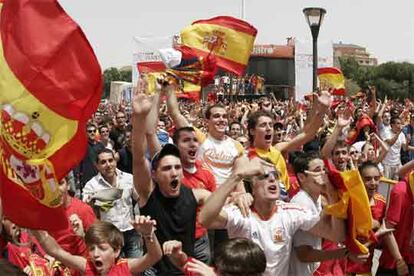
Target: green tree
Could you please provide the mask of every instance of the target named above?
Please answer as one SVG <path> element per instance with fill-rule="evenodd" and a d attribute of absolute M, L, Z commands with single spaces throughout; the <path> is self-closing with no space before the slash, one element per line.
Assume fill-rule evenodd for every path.
<path fill-rule="evenodd" d="M 364 90 L 370 85 L 374 85 L 377 87 L 378 97 L 383 98 L 386 94 L 388 98 L 414 98 L 414 64 L 405 62 L 401 63 L 395 62 L 390 62 L 384 63 L 378 66 L 361 66 L 354 58 L 340 58 L 341 68 L 346 78 L 353 81 Z"/>
<path fill-rule="evenodd" d="M 345 79 L 345 88 L 347 92 L 347 95 L 351 96 L 354 95 L 361 90 L 361 89 L 357 83 L 354 80 L 350 79 Z"/>
<path fill-rule="evenodd" d="M 114 67 L 109 67 L 111 68 L 105 69 L 103 74 L 104 82 L 104 89 L 103 98 L 108 98 L 110 94 L 110 90 L 111 82 L 114 81 L 120 81 L 131 82 L 132 77 L 132 73 L 130 69 L 124 70 L 118 70 L 118 69 Z"/>

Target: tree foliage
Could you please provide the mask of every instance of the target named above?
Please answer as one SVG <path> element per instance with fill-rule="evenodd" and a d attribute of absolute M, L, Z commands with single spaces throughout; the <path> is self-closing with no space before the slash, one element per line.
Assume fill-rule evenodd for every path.
<path fill-rule="evenodd" d="M 340 58 L 341 69 L 347 79 L 356 83 L 362 90 L 366 89 L 369 85 L 373 85 L 377 87 L 378 97 L 383 98 L 386 94 L 388 98 L 398 99 L 407 98 L 414 99 L 414 64 L 406 62 L 401 63 L 397 62 L 389 62 L 376 66 L 361 66 L 354 58 Z"/>
<path fill-rule="evenodd" d="M 104 82 L 104 89 L 103 98 L 108 98 L 110 93 L 110 86 L 112 81 L 120 81 L 131 82 L 132 80 L 132 74 L 131 70 L 118 70 L 118 69 L 114 67 L 109 67 L 111 68 L 105 69 L 103 74 Z"/>

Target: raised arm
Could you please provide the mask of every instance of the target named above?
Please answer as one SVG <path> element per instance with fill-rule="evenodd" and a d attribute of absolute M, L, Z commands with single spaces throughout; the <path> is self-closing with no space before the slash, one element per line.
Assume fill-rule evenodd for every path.
<path fill-rule="evenodd" d="M 139 258 L 128 258 L 128 265 L 132 274 L 142 272 L 146 269 L 152 266 L 159 261 L 162 257 L 162 251 L 160 245 L 154 232 L 155 231 L 156 221 L 151 219 L 149 216 L 140 216 L 135 218 L 135 220 L 131 222 L 137 232 L 141 234 L 145 243 L 146 253 L 145 255 Z"/>
<path fill-rule="evenodd" d="M 56 242 L 54 238 L 49 235 L 46 231 L 35 230 L 31 230 L 31 232 L 35 237 L 47 254 L 59 261 L 64 265 L 68 267 L 83 273 L 85 272 L 87 260 L 83 257 L 73 255 L 66 251 L 62 249 L 58 243 Z"/>
<path fill-rule="evenodd" d="M 377 164 L 381 162 L 385 157 L 388 152 L 390 147 L 389 148 L 388 144 L 383 141 L 376 133 L 373 133 L 369 136 L 371 136 L 371 139 L 373 139 L 377 141 L 379 146 L 379 154 L 375 161 Z"/>
<path fill-rule="evenodd" d="M 371 92 L 371 102 L 367 104 L 369 104 L 368 116 L 372 119 L 377 109 L 376 87 L 374 86 L 370 86 L 369 89 Z"/>
<path fill-rule="evenodd" d="M 184 127 L 190 126 L 190 124 L 186 118 L 181 114 L 177 100 L 174 87 L 173 86 L 169 86 L 166 92 L 167 92 L 167 103 L 168 111 L 175 124 L 177 129 Z"/>
<path fill-rule="evenodd" d="M 382 103 L 380 108 L 376 119 L 375 123 L 378 127 L 379 126 L 381 122 L 382 124 L 382 118 L 387 106 L 388 100 L 387 101 L 387 97 L 386 95 L 383 103 Z"/>
<path fill-rule="evenodd" d="M 227 199 L 232 192 L 236 189 L 237 185 L 241 182 L 244 177 L 252 177 L 256 175 L 264 174 L 264 170 L 262 166 L 258 160 L 254 159 L 247 163 L 244 168 L 240 167 L 213 193 L 208 197 L 207 201 L 201 209 L 199 218 L 202 225 L 210 229 L 223 229 L 227 222 L 227 215 L 222 209 L 225 204 Z"/>
<path fill-rule="evenodd" d="M 346 110 L 338 114 L 338 118 L 332 134 L 329 136 L 321 151 L 321 156 L 323 159 L 330 158 L 332 154 L 332 152 L 338 140 L 342 133 L 343 129 L 351 123 L 352 117 L 351 111 L 348 107 Z"/>
<path fill-rule="evenodd" d="M 224 229 L 227 222 L 227 215 L 222 209 L 225 204 L 228 197 L 236 188 L 238 184 L 242 179 L 242 177 L 235 174 L 232 174 L 215 192 L 210 195 L 206 202 L 203 206 L 200 212 L 199 219 L 201 224 L 205 227 L 209 229 Z"/>
<path fill-rule="evenodd" d="M 157 134 L 157 125 L 159 117 L 159 109 L 160 97 L 160 93 L 155 93 L 152 100 L 152 106 L 150 111 L 146 118 L 145 131 L 146 129 L 146 138 L 151 159 L 158 151 L 162 150 L 161 149 L 161 146 L 158 139 Z"/>
<path fill-rule="evenodd" d="M 138 202 L 140 206 L 144 206 L 146 203 L 154 187 L 152 180 L 148 162 L 145 157 L 146 145 L 145 133 L 146 119 L 147 115 L 150 111 L 152 103 L 152 98 L 149 96 L 144 94 L 145 89 L 140 88 L 145 85 L 141 83 L 138 88 L 134 92 L 133 106 L 132 123 L 132 152 L 134 153 L 133 164 L 133 178 L 136 191 L 138 192 L 139 198 Z"/>
<path fill-rule="evenodd" d="M 296 149 L 300 146 L 310 141 L 314 138 L 316 134 L 323 122 L 324 117 L 331 103 L 331 95 L 326 91 L 322 91 L 321 95 L 318 98 L 311 111 L 311 113 L 304 126 L 301 133 L 300 133 L 291 140 L 287 142 L 278 143 L 275 147 L 280 151 L 284 153 L 289 152 Z"/>

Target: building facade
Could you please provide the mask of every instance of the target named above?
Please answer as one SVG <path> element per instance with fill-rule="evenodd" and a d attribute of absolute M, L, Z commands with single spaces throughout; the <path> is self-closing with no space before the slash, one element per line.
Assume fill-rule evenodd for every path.
<path fill-rule="evenodd" d="M 376 58 L 371 56 L 371 54 L 367 52 L 366 48 L 358 45 L 352 44 L 347 44 L 340 42 L 339 43 L 335 43 L 333 46 L 334 52 L 334 66 L 339 68 L 340 66 L 339 59 L 342 58 L 353 58 L 362 66 L 375 66 L 379 63 L 378 62 Z"/>

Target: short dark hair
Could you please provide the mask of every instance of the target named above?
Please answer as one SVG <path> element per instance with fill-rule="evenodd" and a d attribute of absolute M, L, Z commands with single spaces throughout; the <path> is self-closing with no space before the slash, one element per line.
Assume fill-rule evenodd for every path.
<path fill-rule="evenodd" d="M 392 116 L 390 120 L 390 124 L 395 124 L 397 120 L 400 120 L 401 122 L 401 118 L 397 116 Z"/>
<path fill-rule="evenodd" d="M 214 108 L 219 108 L 226 109 L 224 105 L 220 103 L 216 103 L 216 104 L 210 106 L 206 109 L 205 113 L 205 117 L 206 119 L 210 119 L 211 115 L 211 110 Z"/>
<path fill-rule="evenodd" d="M 280 122 L 276 122 L 275 124 L 274 122 L 273 129 L 276 130 L 282 130 L 284 129 L 284 125 Z"/>
<path fill-rule="evenodd" d="M 230 130 L 232 126 L 236 124 L 240 126 L 241 128 L 241 123 L 237 121 L 234 121 L 229 124 L 229 128 Z"/>
<path fill-rule="evenodd" d="M 260 117 L 268 117 L 272 119 L 273 122 L 273 117 L 269 112 L 261 110 L 255 112 L 249 116 L 248 121 L 248 134 L 250 142 L 253 143 L 253 137 L 250 133 L 250 130 L 255 129 L 256 126 Z"/>
<path fill-rule="evenodd" d="M 231 239 L 221 244 L 216 253 L 215 262 L 216 267 L 222 276 L 260 276 L 266 271 L 266 257 L 263 250 L 257 244 L 250 240 L 243 238 L 234 238 L 236 239 Z"/>
<path fill-rule="evenodd" d="M 318 152 L 316 151 L 309 151 L 311 152 L 307 152 L 299 153 L 293 161 L 293 168 L 296 175 L 300 173 L 304 173 L 305 171 L 309 169 L 309 164 L 312 160 L 316 159 L 320 159 L 320 156 Z"/>
<path fill-rule="evenodd" d="M 362 173 L 365 169 L 370 168 L 375 168 L 379 171 L 380 171 L 377 164 L 371 161 L 366 161 L 362 163 L 361 163 L 358 168 L 360 174 L 362 177 Z"/>
<path fill-rule="evenodd" d="M 85 242 L 88 247 L 94 245 L 102 243 L 107 243 L 115 250 L 121 249 L 124 244 L 124 240 L 123 235 L 119 229 L 116 226 L 109 222 L 101 221 L 97 221 L 89 227 L 85 235 Z"/>
<path fill-rule="evenodd" d="M 195 132 L 195 129 L 192 127 L 186 126 L 188 127 L 183 127 L 176 129 L 172 137 L 173 143 L 177 145 L 179 139 L 182 132 Z"/>
<path fill-rule="evenodd" d="M 96 156 L 95 163 L 98 163 L 99 159 L 99 155 L 103 153 L 108 153 L 112 154 L 113 158 L 115 158 L 115 156 L 113 150 L 109 149 L 105 147 L 101 147 L 103 148 L 99 148 L 97 151 Z"/>
<path fill-rule="evenodd" d="M 105 124 L 101 124 L 103 125 L 98 126 L 98 130 L 100 134 L 102 130 L 104 128 L 105 128 L 109 130 L 109 126 Z"/>
<path fill-rule="evenodd" d="M 87 124 L 86 129 L 92 128 L 93 127 L 96 131 L 97 127 L 95 124 L 92 123 L 88 123 L 90 124 Z"/>
<path fill-rule="evenodd" d="M 341 148 L 347 148 L 348 151 L 349 149 L 349 145 L 343 140 L 338 140 L 334 146 L 333 151 L 332 149 L 332 153 L 336 150 L 334 149 Z"/>

